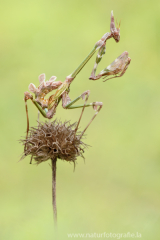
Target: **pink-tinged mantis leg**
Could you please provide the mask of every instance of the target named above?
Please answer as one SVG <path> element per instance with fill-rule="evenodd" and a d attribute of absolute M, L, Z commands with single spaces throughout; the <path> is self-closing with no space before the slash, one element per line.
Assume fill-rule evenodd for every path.
<path fill-rule="evenodd" d="M 29 126 L 29 119 L 28 112 L 27 99 L 24 99 L 25 101 L 26 117 L 27 117 L 27 127 L 26 136 L 26 140 L 28 138 Z M 26 146 L 25 147 L 26 149 Z"/>
<path fill-rule="evenodd" d="M 99 50 L 97 55 L 95 63 L 90 77 L 89 78 L 89 79 L 94 80 L 96 80 L 100 78 L 102 76 L 96 75 L 98 76 L 95 76 L 98 65 L 100 62 L 102 58 L 106 51 L 106 47 L 104 46 L 102 46 Z"/>
<path fill-rule="evenodd" d="M 82 111 L 78 122 L 76 127 L 75 132 L 75 134 L 77 130 L 83 114 L 85 108 L 88 107 L 92 106 L 93 108 L 96 112 L 86 127 L 81 134 L 80 138 L 81 136 L 82 138 L 82 136 L 89 126 L 96 116 L 100 110 L 102 108 L 103 104 L 102 102 L 95 102 L 87 104 L 87 101 L 89 97 L 90 91 L 86 91 L 83 93 L 78 97 L 72 101 L 70 99 L 67 93 L 65 92 L 63 96 L 62 97 L 62 104 L 63 108 L 68 109 L 82 108 Z M 80 99 L 82 98 L 83 100 L 85 99 L 85 103 L 80 105 L 74 105 L 74 106 L 72 105 Z M 84 98 L 86 97 L 86 99 Z"/>
<path fill-rule="evenodd" d="M 34 105 L 38 108 L 38 110 L 46 119 L 46 116 L 47 118 L 46 113 L 41 107 L 33 98 L 33 97 L 29 92 L 25 92 L 24 94 L 25 108 L 26 110 L 27 124 L 26 138 L 27 140 L 29 129 L 29 118 L 28 111 L 27 100 L 28 100 L 30 99 Z"/>
<path fill-rule="evenodd" d="M 92 72 L 90 79 L 95 80 L 97 80 L 101 78 L 102 76 L 107 77 L 113 75 L 113 77 L 111 77 L 105 80 L 104 82 L 110 79 L 123 76 L 127 69 L 131 61 L 132 60 L 128 57 L 128 53 L 129 52 L 125 51 L 117 58 L 107 67 L 103 70 L 96 76 L 95 77 L 95 73 L 97 68 L 98 63 L 98 59 L 96 59 L 97 61 L 97 63 L 95 63 L 95 66 Z"/>
<path fill-rule="evenodd" d="M 40 115 L 40 111 L 38 109 L 38 114 L 37 119 L 38 125 L 39 127 Z"/>
<path fill-rule="evenodd" d="M 131 59 L 132 58 L 128 57 L 128 53 L 126 52 L 125 52 L 122 54 L 127 53 L 126 56 L 127 58 L 123 61 L 120 63 L 119 62 L 119 67 L 115 67 L 115 70 L 110 71 L 109 70 L 107 74 L 107 70 L 108 70 L 110 69 L 106 69 L 105 72 L 103 69 L 102 76 L 105 76 L 103 77 L 107 79 L 106 80 L 102 82 L 108 81 L 107 80 L 123 76 L 127 69 L 131 61 Z M 113 77 L 107 78 L 108 75 L 114 75 Z M 110 68 L 111 64 L 110 66 L 107 68 Z"/>

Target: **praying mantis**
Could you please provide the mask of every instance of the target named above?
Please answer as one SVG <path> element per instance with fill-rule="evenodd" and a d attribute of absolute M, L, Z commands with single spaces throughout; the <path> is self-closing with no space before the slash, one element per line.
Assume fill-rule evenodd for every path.
<path fill-rule="evenodd" d="M 120 24 L 117 23 L 117 27 L 116 28 L 114 18 L 112 10 L 111 15 L 110 32 L 105 33 L 100 40 L 96 43 L 91 51 L 88 55 L 76 69 L 68 76 L 66 78 L 64 82 L 59 81 L 55 81 L 57 76 L 53 76 L 47 81 L 45 81 L 45 74 L 40 74 L 39 79 L 40 84 L 37 89 L 36 87 L 32 82 L 29 86 L 29 91 L 35 94 L 35 100 L 29 92 L 24 92 L 24 97 L 27 119 L 27 133 L 26 137 L 27 139 L 29 128 L 29 122 L 27 102 L 30 99 L 44 118 L 52 119 L 56 112 L 56 109 L 62 99 L 62 107 L 65 109 L 69 109 L 82 108 L 81 114 L 75 130 L 75 132 L 77 131 L 79 124 L 83 114 L 85 108 L 92 106 L 95 111 L 95 113 L 88 124 L 83 131 L 81 135 L 83 135 L 93 120 L 102 108 L 103 104 L 102 102 L 97 102 L 87 103 L 89 97 L 90 91 L 88 90 L 84 92 L 79 96 L 73 100 L 70 99 L 69 94 L 70 89 L 70 85 L 77 75 L 91 58 L 98 49 L 98 52 L 95 63 L 93 69 L 89 78 L 91 80 L 97 80 L 103 77 L 107 80 L 112 78 L 121 77 L 126 71 L 129 65 L 131 60 L 128 56 L 128 51 L 123 53 L 113 62 L 109 66 L 103 70 L 96 76 L 95 76 L 97 68 L 106 50 L 106 41 L 112 37 L 118 43 L 120 39 Z M 80 99 L 84 99 L 84 104 L 78 105 L 73 105 Z M 54 91 L 52 90 L 56 90 L 54 94 L 53 94 L 47 99 L 45 98 L 48 93 Z M 109 76 L 113 76 L 114 77 L 106 78 Z"/>

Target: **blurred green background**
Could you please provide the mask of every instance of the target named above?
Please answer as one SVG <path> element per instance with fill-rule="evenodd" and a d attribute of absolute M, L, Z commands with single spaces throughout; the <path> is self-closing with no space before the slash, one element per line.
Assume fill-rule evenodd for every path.
<path fill-rule="evenodd" d="M 28 90 L 28 86 L 31 82 L 38 86 L 38 76 L 42 73 L 46 74 L 47 80 L 54 74 L 62 81 L 76 68 L 104 33 L 109 31 L 111 9 L 116 19 L 121 20 L 121 39 L 118 44 L 112 39 L 108 41 L 106 53 L 97 71 L 102 70 L 124 51 L 128 51 L 132 61 L 125 75 L 121 78 L 114 79 L 107 82 L 88 80 L 95 61 L 96 54 L 89 62 L 71 85 L 70 96 L 72 100 L 86 90 L 91 90 L 90 101 L 101 101 L 105 104 L 101 111 L 88 130 L 85 142 L 92 146 L 85 154 L 85 165 L 83 159 L 78 158 L 75 172 L 73 172 L 73 165 L 59 160 L 57 165 L 57 192 L 58 228 L 60 239 L 68 239 L 67 233 L 116 233 L 139 232 L 145 240 L 158 240 L 160 235 L 159 227 L 160 223 L 160 80 L 159 76 L 160 30 L 160 0 L 151 1 L 147 0 L 120 0 L 94 0 L 90 1 L 74 0 L 51 0 L 6 1 L 2 0 L 0 11 L 0 60 L 1 98 L 0 107 L 1 111 L 0 126 L 1 130 L 0 135 L 0 239 L 5 240 L 35 240 L 54 239 L 55 235 L 54 231 L 51 194 L 51 169 L 48 163 L 43 163 L 38 166 L 29 164 L 29 157 L 17 163 L 23 150 L 22 146 L 18 143 L 18 139 L 25 135 L 26 127 L 26 117 L 23 97 L 23 93 Z M 57 111 L 57 119 L 77 121 L 81 110 L 64 110 L 60 105 Z M 36 125 L 37 111 L 30 101 L 28 102 L 31 127 Z M 81 124 L 82 130 L 93 115 L 93 109 L 86 109 Z"/>

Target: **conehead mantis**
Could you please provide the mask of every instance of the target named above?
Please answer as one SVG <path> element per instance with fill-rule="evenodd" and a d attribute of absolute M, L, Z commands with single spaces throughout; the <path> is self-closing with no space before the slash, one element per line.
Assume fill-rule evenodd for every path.
<path fill-rule="evenodd" d="M 35 100 L 30 92 L 25 92 L 24 95 L 27 119 L 27 133 L 26 137 L 28 136 L 29 126 L 29 122 L 27 102 L 30 99 L 37 108 L 43 117 L 50 119 L 55 115 L 57 106 L 62 99 L 62 107 L 65 109 L 69 109 L 82 108 L 81 114 L 75 131 L 76 132 L 78 128 L 81 119 L 85 108 L 92 106 L 95 111 L 95 113 L 86 127 L 82 133 L 83 134 L 89 126 L 93 120 L 102 108 L 103 104 L 102 102 L 97 102 L 87 103 L 89 97 L 90 91 L 88 90 L 84 92 L 79 96 L 73 100 L 70 99 L 69 94 L 70 89 L 70 85 L 77 75 L 82 69 L 98 49 L 98 52 L 93 70 L 89 79 L 96 80 L 104 76 L 114 75 L 114 77 L 118 77 L 122 76 L 125 72 L 130 62 L 130 58 L 128 58 L 128 53 L 126 52 L 122 53 L 114 62 L 102 71 L 96 76 L 95 75 L 97 67 L 102 58 L 105 53 L 106 49 L 106 41 L 112 37 L 118 43 L 120 39 L 120 24 L 117 24 L 116 28 L 114 18 L 112 10 L 111 15 L 110 32 L 105 33 L 102 37 L 94 46 L 92 50 L 88 55 L 76 69 L 68 76 L 66 78 L 64 82 L 59 81 L 55 81 L 57 77 L 53 76 L 48 80 L 50 81 L 45 81 L 45 74 L 40 74 L 39 79 L 40 84 L 37 89 L 36 87 L 32 82 L 29 86 L 29 91 L 35 94 Z M 81 98 L 84 100 L 84 104 L 78 105 L 73 105 Z M 54 91 L 52 90 L 56 90 L 54 94 L 53 94 L 47 99 L 45 98 L 48 93 Z"/>

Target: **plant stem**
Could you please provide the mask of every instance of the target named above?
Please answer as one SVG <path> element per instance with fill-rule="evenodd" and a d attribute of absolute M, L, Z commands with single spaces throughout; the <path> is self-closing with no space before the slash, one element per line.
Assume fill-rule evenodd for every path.
<path fill-rule="evenodd" d="M 57 214 L 56 199 L 56 164 L 57 158 L 53 158 L 51 159 L 52 169 L 52 199 L 53 209 L 54 221 L 56 227 L 57 224 Z"/>

